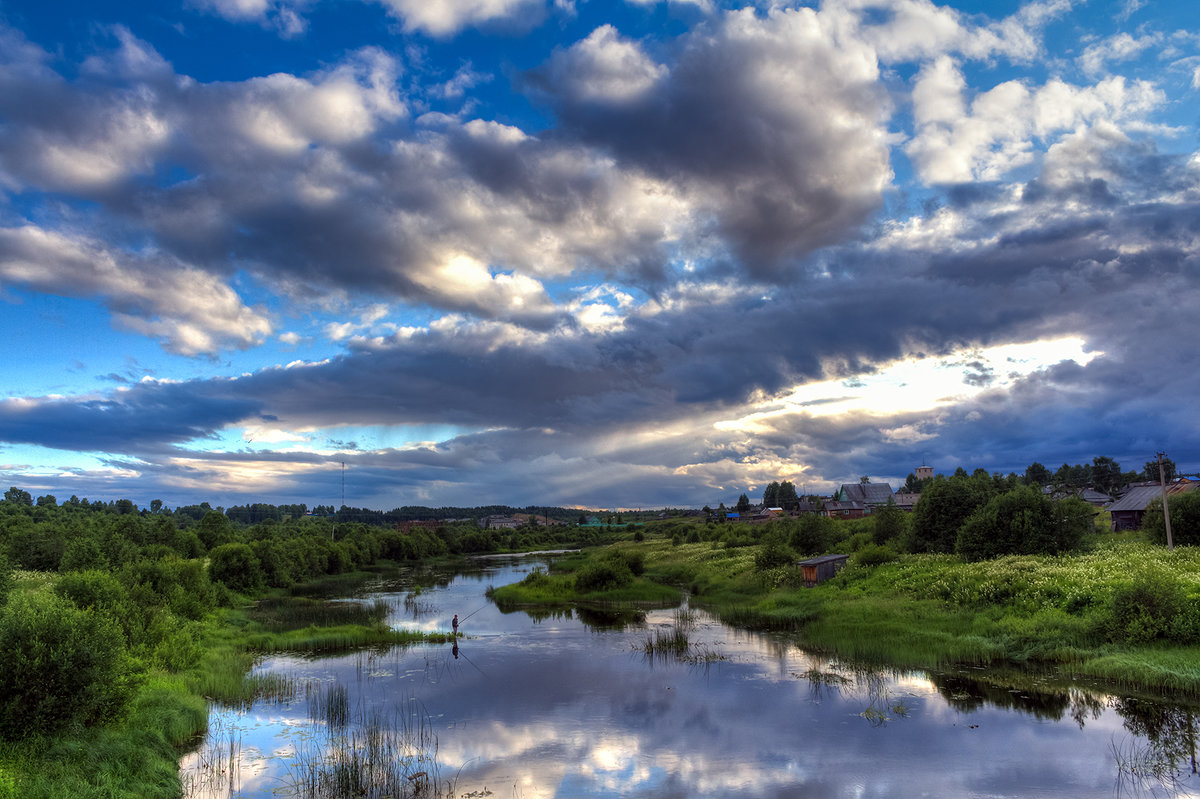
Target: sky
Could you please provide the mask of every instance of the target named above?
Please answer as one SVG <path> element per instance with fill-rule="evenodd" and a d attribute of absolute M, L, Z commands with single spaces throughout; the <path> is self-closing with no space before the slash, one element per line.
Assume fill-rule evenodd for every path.
<path fill-rule="evenodd" d="M 1200 23 L 1191 0 L 960 0 L 829 0 L 820 3 L 623 0 L 0 0 L 0 341 L 0 484 L 43 494 L 178 504 L 309 503 L 379 508 L 497 504 L 635 508 L 715 506 L 783 479 L 811 494 L 866 476 L 896 488 L 917 465 L 1008 472 L 1108 456 L 1134 471 L 1163 450 L 1185 471 L 1200 471 L 1200 137 Z"/>

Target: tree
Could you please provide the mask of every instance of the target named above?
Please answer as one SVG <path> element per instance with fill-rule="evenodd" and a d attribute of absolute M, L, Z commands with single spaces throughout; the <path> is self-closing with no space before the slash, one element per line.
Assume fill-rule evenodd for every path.
<path fill-rule="evenodd" d="M 1200 491 L 1194 490 L 1168 496 L 1173 542 L 1176 546 L 1191 546 L 1200 545 Z M 1143 517 L 1142 530 L 1148 533 L 1153 542 L 1165 545 L 1166 541 L 1165 525 L 1161 498 L 1155 498 L 1148 506 Z"/>
<path fill-rule="evenodd" d="M 210 553 L 209 575 L 212 580 L 219 582 L 236 591 L 251 593 L 261 590 L 265 582 L 265 577 L 260 562 L 248 544 L 231 543 L 215 547 Z"/>
<path fill-rule="evenodd" d="M 836 522 L 826 517 L 813 514 L 803 514 L 794 523 L 794 527 L 789 539 L 790 546 L 797 553 L 803 556 L 810 556 L 828 552 L 838 537 Z"/>
<path fill-rule="evenodd" d="M 914 473 L 910 472 L 905 481 L 903 488 L 903 492 L 920 494 L 924 488 L 934 478 L 917 478 Z"/>
<path fill-rule="evenodd" d="M 736 506 L 736 509 L 739 514 L 746 514 L 751 508 L 751 503 L 745 492 L 739 496 Z"/>
<path fill-rule="evenodd" d="M 789 481 L 784 481 L 780 483 L 778 498 L 779 506 L 788 511 L 793 511 L 799 508 L 799 499 L 794 485 Z"/>
<path fill-rule="evenodd" d="M 1143 474 L 1145 480 L 1158 483 L 1160 479 L 1159 461 L 1156 459 L 1145 463 Z M 1162 462 L 1162 472 L 1168 484 L 1174 481 L 1177 469 L 1175 462 L 1171 459 L 1164 456 Z"/>
<path fill-rule="evenodd" d="M 33 500 L 30 493 L 14 486 L 4 493 L 4 499 L 9 502 L 20 505 L 29 506 L 33 506 Z"/>
<path fill-rule="evenodd" d="M 232 530 L 228 519 L 223 513 L 213 510 L 209 510 L 196 526 L 195 532 L 207 550 L 211 550 L 232 540 Z"/>
<path fill-rule="evenodd" d="M 58 504 L 55 496 L 47 494 L 39 497 L 38 498 L 36 503 L 38 507 L 57 507 Z"/>
<path fill-rule="evenodd" d="M 153 499 L 150 504 L 150 511 L 154 514 L 158 514 L 162 512 L 163 502 L 161 499 Z"/>
<path fill-rule="evenodd" d="M 873 533 L 873 539 L 876 544 L 883 544 L 902 535 L 905 530 L 905 514 L 896 504 L 893 497 L 889 496 L 886 504 L 877 510 L 874 515 L 875 527 Z"/>
<path fill-rule="evenodd" d="M 1123 476 L 1119 465 L 1112 457 L 1098 456 L 1093 459 L 1091 468 L 1090 481 L 1093 488 L 1106 494 L 1114 494 L 1124 485 Z"/>
<path fill-rule="evenodd" d="M 922 493 L 913 513 L 911 533 L 908 538 L 907 548 L 915 552 L 949 553 L 954 551 L 959 529 L 969 516 L 989 500 L 993 492 L 992 479 L 985 473 L 972 477 L 960 468 L 949 478 L 939 475 L 934 478 Z"/>
<path fill-rule="evenodd" d="M 765 507 L 778 507 L 779 503 L 778 494 L 779 496 L 780 483 L 777 481 L 773 481 L 765 487 L 762 502 Z"/>
<path fill-rule="evenodd" d="M 1027 467 L 1024 474 L 1023 482 L 1027 485 L 1047 486 L 1053 478 L 1052 473 L 1042 464 L 1036 461 Z"/>
<path fill-rule="evenodd" d="M 963 524 L 956 538 L 955 551 L 967 560 L 980 560 L 1008 554 L 1058 553 L 1060 544 L 1056 532 L 1056 524 L 1051 500 L 1040 490 L 1031 486 L 1024 486 L 1013 491 L 993 497 L 981 508 L 977 509 Z"/>

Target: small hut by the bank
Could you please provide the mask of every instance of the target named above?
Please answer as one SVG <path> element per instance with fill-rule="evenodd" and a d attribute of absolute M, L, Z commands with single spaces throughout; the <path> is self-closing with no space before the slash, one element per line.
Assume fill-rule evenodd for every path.
<path fill-rule="evenodd" d="M 848 555 L 840 554 L 830 554 L 800 562 L 802 582 L 804 587 L 812 587 L 836 575 L 847 563 Z"/>

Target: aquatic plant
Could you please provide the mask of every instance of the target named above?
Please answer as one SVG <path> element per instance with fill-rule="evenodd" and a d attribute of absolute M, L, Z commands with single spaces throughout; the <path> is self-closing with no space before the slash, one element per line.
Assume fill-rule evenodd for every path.
<path fill-rule="evenodd" d="M 345 728 L 348 722 L 350 713 L 349 694 L 347 687 L 339 683 L 332 683 L 321 687 L 310 685 L 306 687 L 306 697 L 309 717 L 315 720 L 323 721 L 331 728 L 340 730 Z"/>
<path fill-rule="evenodd" d="M 429 718 L 414 700 L 397 704 L 388 712 L 377 710 L 362 712 L 341 727 L 326 727 L 326 735 L 313 737 L 299 750 L 291 763 L 286 781 L 289 793 L 302 799 L 341 799 L 345 797 L 362 797 L 366 799 L 401 799 L 407 797 L 438 797 L 453 796 L 453 781 L 442 782 L 437 758 L 438 739 Z"/>

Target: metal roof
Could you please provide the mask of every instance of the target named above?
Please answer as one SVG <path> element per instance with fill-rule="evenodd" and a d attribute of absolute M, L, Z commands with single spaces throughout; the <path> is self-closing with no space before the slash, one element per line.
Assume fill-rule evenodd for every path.
<path fill-rule="evenodd" d="M 867 483 L 868 484 L 858 483 L 856 484 L 842 484 L 840 494 L 844 493 L 847 500 L 856 501 L 871 504 L 886 504 L 889 497 L 894 496 L 889 484 Z"/>
<path fill-rule="evenodd" d="M 1162 488 L 1157 485 L 1143 485 L 1132 487 L 1119 499 L 1106 507 L 1110 511 L 1144 511 L 1153 499 L 1162 497 Z"/>

